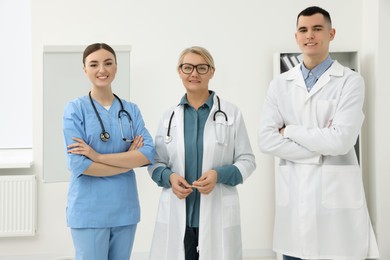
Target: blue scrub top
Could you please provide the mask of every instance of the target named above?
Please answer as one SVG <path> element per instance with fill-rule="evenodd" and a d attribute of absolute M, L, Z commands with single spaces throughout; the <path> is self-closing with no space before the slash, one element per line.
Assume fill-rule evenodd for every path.
<path fill-rule="evenodd" d="M 67 164 L 71 174 L 68 196 L 68 201 L 66 213 L 68 226 L 72 228 L 100 228 L 121 226 L 135 224 L 140 221 L 140 209 L 135 174 L 133 170 L 118 175 L 107 177 L 95 177 L 82 174 L 89 167 L 92 161 L 83 155 L 70 154 L 66 152 Z M 63 129 L 65 141 L 65 150 L 68 144 L 74 143 L 71 137 L 80 137 L 98 153 L 115 153 L 126 152 L 131 144 L 122 140 L 118 118 L 118 113 L 121 108 L 119 101 L 115 98 L 109 110 L 94 101 L 96 108 L 102 120 L 106 131 L 110 134 L 110 139 L 104 143 L 100 138 L 101 126 L 90 102 L 89 96 L 83 96 L 68 103 L 65 108 L 63 118 Z M 131 115 L 134 129 L 134 136 L 141 135 L 144 140 L 144 146 L 138 150 L 153 164 L 154 158 L 154 151 L 153 140 L 145 126 L 139 108 L 134 104 L 121 99 L 125 110 Z M 125 137 L 131 138 L 130 121 L 122 115 L 122 124 Z"/>

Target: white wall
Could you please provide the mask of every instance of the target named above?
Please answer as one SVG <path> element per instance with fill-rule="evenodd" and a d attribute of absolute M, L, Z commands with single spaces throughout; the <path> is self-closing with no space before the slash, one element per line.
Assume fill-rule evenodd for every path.
<path fill-rule="evenodd" d="M 365 31 L 361 29 L 363 9 L 361 4 L 366 0 L 322 1 L 279 0 L 275 1 L 241 0 L 216 1 L 208 0 L 191 1 L 175 0 L 112 1 L 94 0 L 42 0 L 32 1 L 33 96 L 34 123 L 33 128 L 34 167 L 30 170 L 39 177 L 38 210 L 38 232 L 35 237 L 19 238 L 1 238 L 0 243 L 0 255 L 29 254 L 44 254 L 73 255 L 73 247 L 65 219 L 66 196 L 68 183 L 42 183 L 42 145 L 43 141 L 42 126 L 43 99 L 42 72 L 42 53 L 44 45 L 85 45 L 95 42 L 105 42 L 112 45 L 130 44 L 132 48 L 131 61 L 131 100 L 139 105 L 149 129 L 154 136 L 162 111 L 178 102 L 184 91 L 175 69 L 177 59 L 181 50 L 192 45 L 202 45 L 210 50 L 216 62 L 216 73 L 210 87 L 224 98 L 238 105 L 243 112 L 258 166 L 256 172 L 240 187 L 244 250 L 246 255 L 271 255 L 273 215 L 273 158 L 260 153 L 257 147 L 256 128 L 262 104 L 268 84 L 272 77 L 272 61 L 274 52 L 298 50 L 294 41 L 295 21 L 297 13 L 309 5 L 319 5 L 330 11 L 337 33 L 331 50 L 360 50 Z M 159 190 L 143 168 L 137 171 L 142 213 L 142 220 L 138 228 L 133 251 L 135 255 L 149 250 L 159 194 Z M 22 172 L 14 169 L 15 174 Z"/>
<path fill-rule="evenodd" d="M 17 2 L 12 0 L 0 0 L 0 34 L 3 38 L 0 42 L 1 55 L 0 64 L 0 120 L 2 127 L 0 127 L 0 149 L 17 148 L 32 148 L 32 114 L 31 109 L 32 105 L 31 60 L 31 37 L 30 22 L 31 18 L 30 11 L 30 0 L 18 0 Z"/>
<path fill-rule="evenodd" d="M 389 29 L 390 23 L 390 2 L 386 0 L 379 0 L 379 23 L 378 52 L 377 81 L 375 97 L 376 97 L 374 102 L 377 122 L 375 124 L 375 130 L 371 131 L 375 134 L 375 156 L 375 171 L 377 180 L 376 184 L 377 212 L 377 230 L 379 242 L 381 249 L 382 259 L 390 259 L 390 249 L 389 245 L 390 237 L 390 198 L 389 194 L 390 174 L 390 166 L 388 162 L 388 150 L 390 146 L 390 140 L 387 138 L 389 126 L 389 117 L 388 113 L 382 113 L 389 110 L 389 102 L 390 92 L 388 76 L 389 66 L 390 52 L 389 48 L 390 44 L 390 33 Z"/>
<path fill-rule="evenodd" d="M 390 176 L 390 166 L 387 162 L 389 153 L 387 151 L 390 145 L 390 141 L 387 137 L 387 133 L 389 128 L 389 115 L 388 117 L 390 91 L 388 80 L 388 75 L 390 52 L 388 47 L 390 44 L 390 32 L 388 29 L 390 25 L 390 2 L 386 0 L 363 0 L 363 21 L 363 35 L 367 35 L 362 40 L 363 68 L 367 86 L 367 95 L 366 102 L 367 114 L 366 125 L 368 130 L 366 136 L 369 141 L 366 148 L 366 152 L 368 159 L 368 169 L 365 170 L 369 174 L 370 200 L 371 216 L 376 229 L 377 237 L 381 255 L 381 259 L 390 259 L 390 247 L 388 246 L 390 242 L 390 202 L 389 190 Z"/>

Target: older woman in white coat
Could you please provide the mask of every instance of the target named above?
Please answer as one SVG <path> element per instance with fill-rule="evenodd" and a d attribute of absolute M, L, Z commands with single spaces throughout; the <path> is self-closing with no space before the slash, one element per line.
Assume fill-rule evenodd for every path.
<path fill-rule="evenodd" d="M 179 104 L 168 110 L 163 116 L 155 139 L 156 151 L 155 164 L 149 167 L 149 172 L 152 178 L 162 188 L 151 251 L 150 259 L 185 260 L 200 259 L 237 260 L 242 258 L 242 253 L 239 198 L 236 185 L 244 182 L 255 169 L 255 158 L 253 154 L 242 115 L 237 107 L 218 97 L 214 92 L 209 90 L 208 81 L 213 77 L 215 70 L 213 58 L 207 50 L 201 47 L 192 47 L 184 50 L 180 56 L 177 69 L 186 91 Z"/>

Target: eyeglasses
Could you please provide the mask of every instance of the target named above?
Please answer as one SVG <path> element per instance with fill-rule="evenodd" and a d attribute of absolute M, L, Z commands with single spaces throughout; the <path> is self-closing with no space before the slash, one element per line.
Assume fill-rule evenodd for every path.
<path fill-rule="evenodd" d="M 201 75 L 207 74 L 211 66 L 207 64 L 201 64 L 195 65 L 187 63 L 183 63 L 185 64 L 181 64 L 180 67 L 181 71 L 185 74 L 191 74 L 193 71 L 195 67 L 197 72 L 197 73 Z"/>

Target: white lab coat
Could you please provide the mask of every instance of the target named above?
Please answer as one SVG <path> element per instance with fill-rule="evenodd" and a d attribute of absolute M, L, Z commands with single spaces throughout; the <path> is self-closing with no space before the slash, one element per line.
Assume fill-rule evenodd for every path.
<path fill-rule="evenodd" d="M 264 105 L 259 130 L 258 143 L 262 151 L 281 158 L 275 181 L 276 185 L 276 201 L 273 248 L 276 252 L 305 259 L 362 259 L 378 257 L 378 250 L 367 209 L 361 174 L 354 147 L 364 119 L 362 110 L 364 99 L 364 81 L 360 75 L 334 61 L 331 67 L 322 75 L 308 94 L 299 65 L 281 75 L 271 82 Z M 286 125 L 284 137 L 279 134 L 279 129 Z"/>
<path fill-rule="evenodd" d="M 200 260 L 209 260 L 213 259 L 224 260 L 235 260 L 242 259 L 242 253 L 239 197 L 236 187 L 221 184 L 217 184 L 212 192 L 207 195 L 201 195 L 199 225 L 199 250 Z M 203 172 L 218 166 L 234 164 L 239 170 L 244 182 L 255 169 L 255 160 L 241 113 L 237 107 L 221 99 L 221 109 L 229 116 L 226 124 L 224 116 L 218 116 L 215 123 L 212 116 L 217 109 L 217 100 L 215 94 L 214 103 L 204 129 Z M 171 189 L 163 188 L 160 199 L 150 256 L 151 260 L 184 260 L 184 238 L 186 223 L 186 204 L 185 199 L 179 200 Z M 166 145 L 164 138 L 167 134 L 169 119 L 173 110 L 171 109 L 165 113 L 162 119 L 155 139 L 156 151 L 155 164 L 148 168 L 150 174 L 157 168 L 161 166 L 167 166 L 174 172 L 184 176 L 185 165 L 184 142 L 184 117 L 183 105 L 174 108 L 175 113 L 171 125 L 170 135 L 172 136 L 172 141 Z M 216 143 L 216 131 L 220 131 L 219 140 L 225 144 Z"/>

